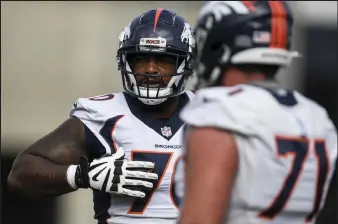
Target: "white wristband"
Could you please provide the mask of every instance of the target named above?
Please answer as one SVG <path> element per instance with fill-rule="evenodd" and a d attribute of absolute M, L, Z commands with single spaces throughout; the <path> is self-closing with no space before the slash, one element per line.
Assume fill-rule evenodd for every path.
<path fill-rule="evenodd" d="M 77 188 L 78 190 L 78 188 L 75 182 L 75 177 L 77 166 L 78 165 L 70 165 L 67 170 L 66 177 L 67 177 L 67 181 L 70 187 L 76 190 Z"/>

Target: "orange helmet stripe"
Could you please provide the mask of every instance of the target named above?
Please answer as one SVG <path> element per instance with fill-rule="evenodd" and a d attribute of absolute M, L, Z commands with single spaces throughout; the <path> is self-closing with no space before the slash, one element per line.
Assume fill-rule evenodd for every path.
<path fill-rule="evenodd" d="M 271 40 L 270 47 L 277 48 L 281 48 L 285 49 L 287 46 L 287 25 L 286 14 L 286 10 L 283 5 L 282 2 L 278 1 L 268 1 L 271 11 Z"/>
<path fill-rule="evenodd" d="M 163 9 L 164 8 L 159 8 L 157 9 L 156 10 L 155 16 L 154 27 L 154 33 L 156 31 L 156 27 L 157 27 L 158 20 Z"/>

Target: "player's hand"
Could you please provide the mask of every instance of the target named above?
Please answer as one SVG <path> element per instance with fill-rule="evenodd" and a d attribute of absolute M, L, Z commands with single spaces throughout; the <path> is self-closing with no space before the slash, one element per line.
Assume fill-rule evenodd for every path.
<path fill-rule="evenodd" d="M 87 188 L 89 187 L 96 190 L 122 195 L 141 198 L 146 196 L 145 192 L 149 191 L 153 188 L 153 184 L 158 178 L 158 174 L 147 172 L 154 168 L 154 163 L 141 161 L 131 161 L 123 160 L 124 156 L 124 151 L 121 146 L 114 155 L 94 160 L 90 165 L 85 157 L 81 157 L 79 165 L 76 168 L 75 182 L 77 187 L 83 188 Z"/>

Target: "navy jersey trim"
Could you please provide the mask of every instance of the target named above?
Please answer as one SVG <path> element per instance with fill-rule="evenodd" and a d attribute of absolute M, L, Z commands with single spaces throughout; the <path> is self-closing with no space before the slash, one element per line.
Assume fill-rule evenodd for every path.
<path fill-rule="evenodd" d="M 111 195 L 105 192 L 94 190 L 93 191 L 94 210 L 95 213 L 94 217 L 98 222 L 98 224 L 104 223 L 105 224 L 107 223 L 107 219 L 111 218 L 108 212 L 108 211 L 111 205 Z"/>
<path fill-rule="evenodd" d="M 178 107 L 175 112 L 171 117 L 166 119 L 162 119 L 151 116 L 141 109 L 142 105 L 141 106 L 142 103 L 136 98 L 131 96 L 127 93 L 123 92 L 125 98 L 129 108 L 132 114 L 147 126 L 152 129 L 161 136 L 167 140 L 170 140 L 178 131 L 184 124 L 184 122 L 180 119 L 179 114 L 181 110 L 189 101 L 189 96 L 185 93 L 182 94 L 178 96 L 180 101 Z M 164 136 L 161 129 L 165 127 L 169 127 L 171 131 L 171 135 L 169 136 Z"/>
<path fill-rule="evenodd" d="M 99 158 L 105 155 L 106 154 L 106 150 L 104 146 L 103 145 L 94 134 L 80 119 L 75 116 L 71 116 L 76 119 L 80 120 L 84 127 L 85 135 L 85 144 L 89 157 L 89 161 L 91 161 L 95 158 Z"/>
<path fill-rule="evenodd" d="M 112 137 L 112 134 L 118 121 L 124 117 L 124 115 L 117 115 L 117 116 L 110 118 L 107 120 L 106 121 L 102 128 L 101 127 L 100 133 L 106 141 L 108 144 L 111 150 L 111 152 L 112 154 L 116 152 L 116 146 L 114 141 Z"/>
<path fill-rule="evenodd" d="M 282 105 L 291 107 L 297 105 L 298 103 L 293 91 L 281 88 L 271 88 L 262 86 L 258 84 L 250 84 L 250 85 L 262 88 L 263 89 L 270 93 L 277 101 L 278 103 Z M 283 93 L 280 92 L 282 91 Z"/>

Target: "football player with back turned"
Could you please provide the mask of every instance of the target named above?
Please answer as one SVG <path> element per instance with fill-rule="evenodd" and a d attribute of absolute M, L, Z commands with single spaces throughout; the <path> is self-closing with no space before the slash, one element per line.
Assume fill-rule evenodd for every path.
<path fill-rule="evenodd" d="M 121 70 L 124 92 L 113 93 L 77 100 L 71 111 L 70 118 L 53 131 L 20 153 L 16 159 L 8 179 L 10 189 L 27 195 L 39 197 L 52 197 L 68 193 L 81 188 L 93 188 L 95 217 L 99 223 L 122 223 L 126 224 L 153 223 L 174 223 L 178 215 L 177 198 L 174 193 L 173 173 L 180 155 L 183 122 L 179 119 L 179 112 L 189 101 L 193 94 L 185 89 L 188 80 L 193 73 L 191 64 L 195 51 L 195 42 L 190 25 L 181 17 L 170 11 L 162 9 L 148 11 L 133 19 L 120 35 L 117 59 L 119 70 Z"/>
<path fill-rule="evenodd" d="M 196 74 L 198 78 L 198 90 L 194 99 L 181 111 L 181 117 L 188 126 L 185 136 L 184 152 L 186 158 L 177 171 L 176 178 L 179 184 L 184 178 L 182 170 L 186 170 L 185 176 L 186 182 L 179 224 L 297 224 L 314 223 L 326 197 L 328 186 L 332 176 L 337 155 L 337 132 L 325 109 L 299 92 L 283 88 L 274 80 L 278 69 L 289 65 L 296 53 L 290 51 L 293 19 L 286 1 L 222 1 L 208 3 L 201 8 L 196 27 L 197 55 Z M 176 190 L 183 191 L 182 186 Z"/>

